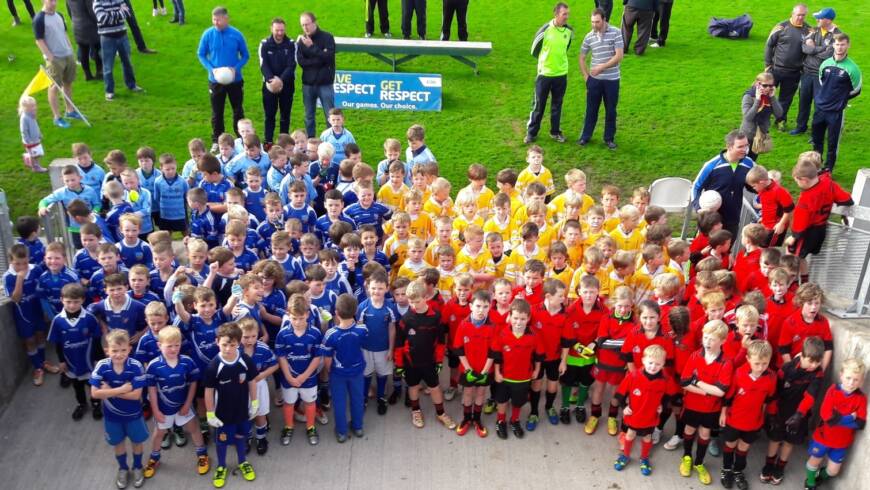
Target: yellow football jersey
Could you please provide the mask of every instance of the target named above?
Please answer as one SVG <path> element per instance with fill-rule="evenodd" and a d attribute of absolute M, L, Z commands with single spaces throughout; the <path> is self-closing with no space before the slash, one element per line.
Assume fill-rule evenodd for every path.
<path fill-rule="evenodd" d="M 411 216 L 410 230 L 410 234 L 423 240 L 427 243 L 433 239 L 434 239 L 436 231 L 435 229 L 434 222 L 428 213 L 422 212 L 415 216 Z"/>
<path fill-rule="evenodd" d="M 517 179 L 516 190 L 522 195 L 530 183 L 534 182 L 540 182 L 546 189 L 546 195 L 551 195 L 555 193 L 555 187 L 553 178 L 550 170 L 542 166 L 541 170 L 537 175 L 527 167 L 527 168 L 520 172 Z"/>
<path fill-rule="evenodd" d="M 550 267 L 547 272 L 545 277 L 548 279 L 556 279 L 560 281 L 564 284 L 566 288 L 570 287 L 571 282 L 574 274 L 574 269 L 571 267 L 566 265 L 564 269 L 560 271 L 556 271 L 554 268 Z"/>
<path fill-rule="evenodd" d="M 432 267 L 438 267 L 438 259 L 436 253 L 437 249 L 442 245 L 436 239 L 431 242 L 427 247 L 424 253 L 424 261 Z M 461 246 L 456 240 L 451 240 L 450 244 L 454 250 L 457 254 L 461 248 Z"/>
<path fill-rule="evenodd" d="M 579 292 L 580 282 L 583 276 L 588 275 L 583 266 L 575 270 L 570 283 L 568 291 L 568 298 L 574 299 L 579 297 Z M 605 289 L 608 273 L 604 268 L 599 268 L 594 275 L 599 280 L 599 296 L 607 296 L 607 291 Z"/>
<path fill-rule="evenodd" d="M 474 224 L 479 226 L 482 228 L 484 224 L 483 220 L 480 216 L 476 215 L 470 220 L 464 215 L 460 214 L 453 219 L 453 227 L 452 238 L 455 240 L 459 240 L 461 235 L 468 226 Z"/>
<path fill-rule="evenodd" d="M 440 216 L 447 216 L 454 217 L 453 202 L 449 197 L 442 203 L 435 201 L 434 197 L 431 197 L 426 200 L 423 206 L 423 211 L 429 214 L 433 220 Z"/>
<path fill-rule="evenodd" d="M 494 258 L 490 261 L 492 262 L 494 269 L 494 276 L 497 278 L 505 278 L 507 269 L 509 262 L 509 256 L 502 254 L 502 255 L 497 262 Z"/>
<path fill-rule="evenodd" d="M 635 228 L 631 233 L 627 234 L 623 231 L 622 226 L 620 224 L 608 234 L 616 241 L 617 249 L 632 251 L 640 251 L 645 241 L 645 239 L 639 228 Z"/>
<path fill-rule="evenodd" d="M 492 212 L 492 201 L 494 198 L 495 194 L 492 190 L 485 186 L 479 191 L 475 191 L 471 184 L 460 190 L 460 193 L 466 193 L 472 195 L 476 201 L 478 210 L 477 213 L 485 220 Z"/>
<path fill-rule="evenodd" d="M 394 189 L 389 183 L 379 188 L 377 195 L 377 201 L 388 206 L 394 211 L 400 211 L 404 209 L 404 195 L 409 189 L 403 183 L 399 189 Z"/>
<path fill-rule="evenodd" d="M 431 266 L 423 261 L 415 264 L 408 260 L 406 260 L 398 270 L 397 277 L 405 277 L 412 281 L 418 278 L 418 277 L 422 271 Z"/>
<path fill-rule="evenodd" d="M 437 287 L 441 296 L 445 302 L 450 300 L 452 297 L 454 287 L 455 279 L 457 272 L 455 268 L 453 270 L 447 271 L 439 267 L 438 269 L 439 273 L 439 282 Z"/>
<path fill-rule="evenodd" d="M 548 205 L 553 208 L 557 219 L 565 219 L 565 203 L 569 197 L 577 195 L 576 193 L 569 189 L 554 198 Z M 580 195 L 581 203 L 580 213 L 581 217 L 586 214 L 589 209 L 590 208 L 595 205 L 594 199 L 587 194 Z"/>
<path fill-rule="evenodd" d="M 494 274 L 495 268 L 491 254 L 484 248 L 474 254 L 469 251 L 467 245 L 461 249 L 456 258 L 456 270 L 461 273 L 480 274 Z"/>
<path fill-rule="evenodd" d="M 387 238 L 384 243 L 383 250 L 388 259 L 395 254 L 398 256 L 398 260 L 392 264 L 391 273 L 391 279 L 395 279 L 397 277 L 398 269 L 405 261 L 407 257 L 408 247 L 408 239 L 399 239 L 394 233 Z"/>
<path fill-rule="evenodd" d="M 492 216 L 484 224 L 483 229 L 485 236 L 493 232 L 498 233 L 502 238 L 506 250 L 512 249 L 511 244 L 513 229 L 513 221 L 509 218 L 503 223 L 498 220 L 496 216 Z"/>
<path fill-rule="evenodd" d="M 541 247 L 536 245 L 534 249 L 530 251 L 525 250 L 525 247 L 518 247 L 512 250 L 505 273 L 505 278 L 513 282 L 520 282 L 517 280 L 521 279 L 523 268 L 528 260 L 537 259 L 545 263 L 547 262 L 546 254 Z"/>

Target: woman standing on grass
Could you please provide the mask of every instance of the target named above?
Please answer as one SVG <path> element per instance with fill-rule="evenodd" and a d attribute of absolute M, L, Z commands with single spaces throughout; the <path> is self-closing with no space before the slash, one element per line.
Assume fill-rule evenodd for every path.
<path fill-rule="evenodd" d="M 774 76 L 768 72 L 763 72 L 757 76 L 755 82 L 744 94 L 742 98 L 742 121 L 740 129 L 752 141 L 756 140 L 756 132 L 760 132 L 759 136 L 768 137 L 772 115 L 779 119 L 783 114 L 783 108 L 774 94 L 775 90 L 775 83 Z M 749 149 L 748 157 L 756 162 L 758 157 L 757 148 L 753 145 Z"/>

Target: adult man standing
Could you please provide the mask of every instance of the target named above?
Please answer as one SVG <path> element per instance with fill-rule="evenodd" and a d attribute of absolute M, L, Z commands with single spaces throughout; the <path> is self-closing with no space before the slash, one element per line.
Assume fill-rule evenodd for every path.
<path fill-rule="evenodd" d="M 594 0 L 595 8 L 600 8 L 604 13 L 605 21 L 609 23 L 610 17 L 612 13 L 613 7 L 613 0 Z"/>
<path fill-rule="evenodd" d="M 37 45 L 46 61 L 47 72 L 58 85 L 52 84 L 48 90 L 48 98 L 55 125 L 62 128 L 67 128 L 71 125 L 61 114 L 58 98 L 58 90 L 63 90 L 65 94 L 66 117 L 74 119 L 82 119 L 81 115 L 70 105 L 69 100 L 72 94 L 72 87 L 76 74 L 76 65 L 71 44 L 67 36 L 67 30 L 65 21 L 62 15 L 56 11 L 57 0 L 44 0 L 43 9 L 33 18 L 33 29 Z"/>
<path fill-rule="evenodd" d="M 126 26 L 126 21 L 131 12 L 123 0 L 95 0 L 93 5 L 97 23 L 97 27 L 100 38 L 101 54 L 103 65 L 103 74 L 105 97 L 107 101 L 113 100 L 115 85 L 113 74 L 114 61 L 116 54 L 120 57 L 124 81 L 128 89 L 135 92 L 140 92 L 144 90 L 136 84 L 135 76 L 131 60 L 131 51 Z"/>
<path fill-rule="evenodd" d="M 620 80 L 620 69 L 619 65 L 624 53 L 623 37 L 619 29 L 608 24 L 604 18 L 605 14 L 602 9 L 597 8 L 592 11 L 591 19 L 592 29 L 584 38 L 579 55 L 579 65 L 585 81 L 587 90 L 586 111 L 584 126 L 577 144 L 585 146 L 590 140 L 598 119 L 598 113 L 602 99 L 605 105 L 605 118 L 604 141 L 608 148 L 614 149 L 618 146 L 614 141 L 616 129 L 617 106 Z M 586 57 L 591 52 L 591 68 L 587 68 Z"/>
<path fill-rule="evenodd" d="M 754 165 L 754 161 L 746 156 L 750 146 L 750 141 L 746 134 L 735 129 L 725 136 L 726 149 L 705 163 L 694 181 L 692 193 L 692 202 L 695 209 L 699 209 L 698 199 L 704 190 L 713 190 L 718 192 L 723 200 L 719 211 L 723 221 L 723 227 L 729 231 L 736 237 L 738 230 L 743 198 L 743 191 L 746 187 L 746 175 Z"/>
<path fill-rule="evenodd" d="M 798 4 L 793 9 L 789 19 L 776 25 L 771 32 L 766 42 L 764 55 L 765 65 L 765 71 L 770 71 L 774 76 L 775 82 L 779 90 L 779 100 L 783 110 L 782 117 L 777 119 L 776 126 L 781 131 L 785 131 L 788 111 L 794 95 L 799 85 L 804 59 L 803 44 L 810 32 L 809 27 L 804 23 L 807 12 L 806 4 Z"/>
<path fill-rule="evenodd" d="M 276 113 L 280 106 L 280 119 L 279 132 L 284 133 L 289 133 L 289 127 L 295 79 L 295 43 L 286 37 L 286 26 L 283 18 L 274 18 L 271 24 L 271 36 L 266 38 L 260 43 L 259 52 L 260 68 L 263 76 L 263 83 L 262 92 L 265 117 L 264 130 L 264 142 L 267 147 L 273 143 Z"/>
<path fill-rule="evenodd" d="M 819 77 L 819 67 L 823 61 L 832 56 L 834 36 L 842 31 L 833 23 L 835 12 L 833 8 L 824 8 L 812 15 L 818 22 L 817 28 L 811 30 L 802 47 L 804 55 L 803 70 L 800 82 L 799 103 L 799 109 L 795 128 L 790 131 L 790 135 L 798 135 L 807 131 L 810 113 L 812 106 L 814 95 L 818 90 L 820 82 Z"/>
<path fill-rule="evenodd" d="M 319 98 L 324 113 L 324 117 L 328 126 L 328 113 L 334 106 L 334 89 L 333 85 L 335 76 L 335 39 L 331 33 L 321 30 L 317 25 L 315 15 L 311 12 L 303 12 L 300 17 L 300 23 L 304 33 L 298 36 L 296 43 L 296 62 L 302 68 L 303 100 L 305 108 L 305 128 L 309 137 L 314 137 L 316 133 L 316 103 Z"/>
<path fill-rule="evenodd" d="M 665 47 L 669 31 L 669 26 L 674 0 L 659 0 L 657 9 L 653 20 L 650 47 L 654 48 L 661 47 Z"/>
<path fill-rule="evenodd" d="M 658 4 L 658 0 L 626 0 L 623 15 L 621 31 L 626 50 L 630 47 L 633 32 L 636 24 L 637 28 L 638 36 L 634 47 L 634 50 L 637 55 L 643 55 L 648 45 Z"/>
<path fill-rule="evenodd" d="M 214 7 L 212 14 L 212 27 L 205 30 L 200 40 L 197 53 L 200 62 L 208 72 L 209 89 L 212 113 L 211 119 L 212 131 L 212 153 L 217 152 L 217 139 L 225 131 L 224 112 L 227 96 L 229 98 L 233 113 L 233 129 L 238 136 L 237 122 L 244 117 L 243 100 L 243 84 L 242 69 L 249 59 L 249 54 L 244 37 L 240 31 L 230 25 L 226 7 Z M 230 68 L 233 72 L 233 81 L 225 85 L 216 82 L 214 70 L 222 67 Z"/>
<path fill-rule="evenodd" d="M 460 41 L 468 41 L 467 20 L 467 13 L 469 0 L 443 0 L 442 23 L 440 40 L 445 41 L 450 39 L 450 33 L 454 15 L 456 16 L 457 22 L 457 34 Z"/>
<path fill-rule="evenodd" d="M 825 162 L 825 168 L 832 172 L 836 161 L 839 141 L 844 119 L 844 111 L 850 99 L 859 95 L 862 87 L 862 75 L 856 63 L 847 55 L 850 44 L 850 37 L 843 33 L 839 33 L 834 37 L 833 50 L 833 56 L 824 61 L 819 67 L 820 85 L 814 97 L 815 105 L 815 111 L 812 124 L 812 135 L 814 150 L 822 154 L 824 147 L 824 138 L 827 131 L 828 147 Z"/>
<path fill-rule="evenodd" d="M 525 145 L 535 141 L 540 128 L 548 96 L 551 98 L 550 120 L 551 124 L 550 133 L 552 138 L 558 142 L 564 142 L 565 138 L 560 129 L 561 109 L 564 96 L 567 88 L 568 58 L 568 50 L 574 35 L 573 29 L 567 23 L 570 11 L 566 3 L 558 2 L 553 9 L 554 18 L 539 29 L 534 37 L 531 49 L 531 55 L 538 59 L 534 98 L 532 108 L 527 125 L 527 133 L 524 139 Z"/>

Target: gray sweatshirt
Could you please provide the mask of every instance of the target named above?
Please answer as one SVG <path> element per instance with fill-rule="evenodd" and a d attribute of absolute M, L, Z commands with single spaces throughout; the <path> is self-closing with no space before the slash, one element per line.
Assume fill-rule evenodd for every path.
<path fill-rule="evenodd" d="M 20 129 L 22 141 L 25 144 L 29 145 L 38 143 L 41 141 L 42 137 L 37 121 L 31 114 L 24 112 L 20 118 Z"/>

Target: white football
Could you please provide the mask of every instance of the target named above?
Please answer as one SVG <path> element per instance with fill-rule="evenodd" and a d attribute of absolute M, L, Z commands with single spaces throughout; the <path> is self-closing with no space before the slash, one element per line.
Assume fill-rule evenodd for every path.
<path fill-rule="evenodd" d="M 699 206 L 701 211 L 718 211 L 722 203 L 722 197 L 716 190 L 706 190 L 699 196 Z"/>
<path fill-rule="evenodd" d="M 216 82 L 223 85 L 228 85 L 234 81 L 234 74 L 232 69 L 228 67 L 218 67 L 213 70 L 213 74 Z"/>

